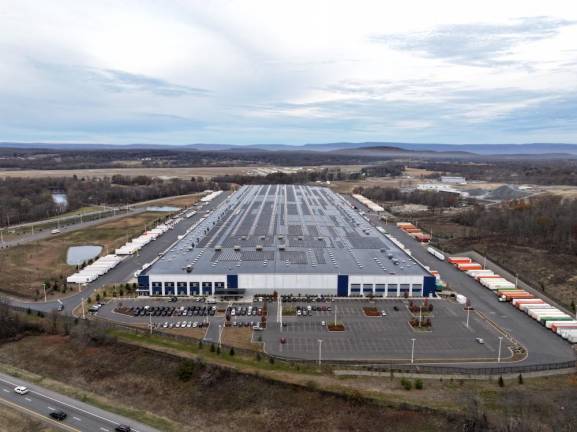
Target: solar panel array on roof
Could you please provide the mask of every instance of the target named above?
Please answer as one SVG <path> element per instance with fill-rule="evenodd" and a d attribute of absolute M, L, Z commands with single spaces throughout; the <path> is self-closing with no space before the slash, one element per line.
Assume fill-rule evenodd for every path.
<path fill-rule="evenodd" d="M 323 187 L 311 187 L 296 185 L 266 185 L 262 186 L 244 186 L 225 201 L 178 244 L 152 266 L 151 272 L 163 274 L 182 274 L 187 265 L 194 264 L 192 274 L 229 274 L 232 262 L 236 273 L 267 273 L 276 272 L 305 274 L 309 273 L 340 274 L 383 274 L 385 267 L 400 275 L 426 272 L 415 265 L 410 258 L 374 227 L 369 224 L 339 195 Z M 399 264 L 394 264 L 387 254 L 391 254 Z M 196 243 L 193 250 L 187 250 L 192 243 Z"/>

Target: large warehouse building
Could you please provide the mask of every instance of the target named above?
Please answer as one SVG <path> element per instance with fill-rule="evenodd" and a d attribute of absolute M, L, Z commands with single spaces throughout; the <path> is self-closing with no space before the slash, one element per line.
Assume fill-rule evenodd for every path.
<path fill-rule="evenodd" d="M 324 187 L 281 185 L 243 186 L 193 228 L 139 276 L 139 294 L 156 296 L 219 295 L 237 295 L 278 292 L 282 294 L 331 294 L 341 296 L 362 296 L 413 297 L 428 296 L 435 292 L 435 278 L 387 237 L 368 222 L 341 196 Z"/>

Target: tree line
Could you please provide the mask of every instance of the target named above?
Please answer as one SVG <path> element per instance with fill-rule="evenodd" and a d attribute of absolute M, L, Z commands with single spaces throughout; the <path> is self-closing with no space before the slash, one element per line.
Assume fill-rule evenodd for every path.
<path fill-rule="evenodd" d="M 411 164 L 412 167 L 436 171 L 427 178 L 437 179 L 444 175 L 459 175 L 471 180 L 480 180 L 521 184 L 526 183 L 544 185 L 577 185 L 577 160 L 573 159 L 562 160 L 557 159 L 543 160 L 513 160 L 495 161 L 491 160 L 472 162 L 442 162 L 428 161 Z"/>
<path fill-rule="evenodd" d="M 557 196 L 548 195 L 529 199 L 506 202 L 499 205 L 486 207 L 476 206 L 455 216 L 454 221 L 463 225 L 475 228 L 476 234 L 480 237 L 499 236 L 502 242 L 535 247 L 558 252 L 577 253 L 577 200 L 563 199 Z"/>
<path fill-rule="evenodd" d="M 353 193 L 360 194 L 378 203 L 389 202 L 398 202 L 425 205 L 433 209 L 453 207 L 459 203 L 459 196 L 455 194 L 443 192 L 414 190 L 405 192 L 397 188 L 377 187 L 358 187 L 354 189 Z"/>
<path fill-rule="evenodd" d="M 5 226 L 39 220 L 56 216 L 64 211 L 73 211 L 85 206 L 102 204 L 115 205 L 123 205 L 170 196 L 195 193 L 210 189 L 227 188 L 229 185 L 220 185 L 212 180 L 194 177 L 189 180 L 177 179 L 165 180 L 142 176 L 132 178 L 123 176 L 114 176 L 110 178 L 79 178 L 75 176 L 58 178 L 8 178 L 0 179 L 0 226 Z M 66 194 L 68 204 L 65 208 L 55 202 L 53 196 L 54 192 Z"/>

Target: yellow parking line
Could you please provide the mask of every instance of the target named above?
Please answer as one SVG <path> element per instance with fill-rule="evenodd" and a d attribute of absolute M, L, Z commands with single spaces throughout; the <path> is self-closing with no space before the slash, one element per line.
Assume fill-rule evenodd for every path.
<path fill-rule="evenodd" d="M 36 412 L 11 402 L 4 399 L 0 399 L 0 403 L 2 403 L 13 407 L 21 411 L 27 412 L 27 413 L 44 421 L 49 422 L 62 429 L 65 429 L 74 432 L 81 432 L 81 430 L 72 427 L 66 424 L 56 421 L 49 417 Z"/>

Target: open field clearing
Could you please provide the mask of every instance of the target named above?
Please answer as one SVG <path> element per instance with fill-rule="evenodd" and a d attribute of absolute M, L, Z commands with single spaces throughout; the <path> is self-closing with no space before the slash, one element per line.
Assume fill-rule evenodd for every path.
<path fill-rule="evenodd" d="M 0 402 L 0 432 L 57 432 L 58 429 L 47 426 L 45 423 L 20 411 L 13 407 Z"/>
<path fill-rule="evenodd" d="M 389 429 L 401 432 L 415 431 L 462 431 L 462 421 L 451 421 L 441 414 L 425 412 L 370 402 L 357 395 L 344 397 L 317 390 L 317 384 L 311 382 L 308 387 L 283 384 L 270 379 L 242 373 L 201 362 L 189 361 L 122 344 L 86 345 L 62 336 L 44 336 L 27 338 L 0 347 L 0 363 L 17 365 L 21 369 L 58 381 L 66 377 L 66 385 L 99 396 L 112 405 L 128 407 L 140 416 L 148 414 L 167 419 L 162 430 L 173 431 L 212 431 L 231 430 L 244 431 L 267 430 L 332 431 L 373 431 L 375 424 L 387 425 Z"/>
<path fill-rule="evenodd" d="M 38 299 L 42 294 L 42 282 L 51 280 L 52 284 L 46 291 L 53 297 L 64 295 L 61 287 L 59 291 L 54 290 L 53 283 L 57 282 L 62 288 L 64 279 L 76 270 L 75 266 L 67 265 L 66 260 L 67 251 L 70 246 L 81 245 L 103 245 L 103 254 L 110 252 L 124 243 L 131 238 L 141 234 L 145 229 L 145 224 L 150 228 L 155 221 L 165 215 L 160 213 L 145 212 L 98 225 L 31 243 L 17 246 L 0 251 L 0 291 L 10 294 L 27 298 Z"/>
<path fill-rule="evenodd" d="M 288 172 L 296 171 L 299 167 L 289 167 L 285 168 L 276 166 L 261 165 L 257 166 L 200 167 L 182 168 L 147 168 L 143 167 L 135 168 L 113 168 L 74 170 L 24 170 L 14 171 L 0 170 L 0 177 L 19 177 L 42 178 L 71 177 L 75 175 L 79 177 L 95 177 L 97 178 L 108 177 L 118 174 L 126 176 L 143 176 L 173 178 L 189 179 L 193 176 L 211 177 L 224 175 L 247 174 L 265 174 L 279 170 L 285 170 Z M 340 168 L 344 172 L 352 172 L 360 170 L 364 165 L 352 165 L 336 166 L 329 165 L 318 167 L 304 167 L 304 169 Z"/>
<path fill-rule="evenodd" d="M 198 193 L 194 193 L 196 194 L 191 194 L 180 196 L 164 198 L 159 199 L 145 202 L 146 203 L 137 203 L 132 206 L 136 207 L 159 206 L 168 206 L 185 207 L 189 207 L 198 202 L 202 196 L 206 194 Z"/>

